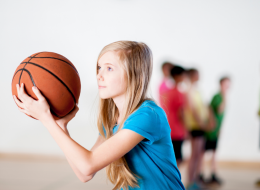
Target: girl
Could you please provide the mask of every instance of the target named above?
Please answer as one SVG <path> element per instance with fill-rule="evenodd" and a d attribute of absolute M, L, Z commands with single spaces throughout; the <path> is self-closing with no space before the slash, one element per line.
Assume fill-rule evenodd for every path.
<path fill-rule="evenodd" d="M 99 88 L 99 111 L 97 124 L 100 134 L 91 150 L 87 150 L 72 139 L 69 135 L 67 128 L 67 124 L 75 115 L 79 109 L 76 104 L 74 111 L 65 117 L 55 121 L 51 115 L 50 108 L 45 98 L 36 87 L 32 87 L 39 101 L 37 101 L 28 96 L 24 90 L 24 84 L 17 85 L 18 97 L 14 97 L 20 111 L 36 118 L 41 121 L 61 148 L 75 173 L 82 182 L 86 182 L 92 179 L 96 172 L 106 167 L 108 179 L 115 185 L 114 190 L 119 189 L 139 189 L 152 190 L 167 189 L 184 190 L 180 173 L 177 167 L 170 135 L 170 128 L 164 111 L 152 100 L 147 98 L 146 94 L 152 71 L 152 52 L 146 44 L 132 41 L 118 41 L 105 46 L 99 55 L 97 62 L 97 81 Z"/>

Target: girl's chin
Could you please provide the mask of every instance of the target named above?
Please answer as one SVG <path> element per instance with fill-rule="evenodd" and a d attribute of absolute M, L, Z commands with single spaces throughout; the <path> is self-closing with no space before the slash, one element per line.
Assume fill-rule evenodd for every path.
<path fill-rule="evenodd" d="M 104 100 L 107 99 L 111 99 L 109 98 L 105 98 L 99 97 Z"/>
<path fill-rule="evenodd" d="M 99 93 L 99 97 L 102 99 L 108 99 L 113 98 L 111 96 L 107 96 L 100 94 Z"/>

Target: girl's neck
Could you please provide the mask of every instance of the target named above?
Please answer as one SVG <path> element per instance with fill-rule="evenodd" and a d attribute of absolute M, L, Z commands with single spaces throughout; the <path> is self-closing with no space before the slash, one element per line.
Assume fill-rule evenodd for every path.
<path fill-rule="evenodd" d="M 122 118 L 122 113 L 124 108 L 125 98 L 125 94 L 123 94 L 121 95 L 113 98 L 113 100 L 114 102 L 119 111 L 119 116 L 117 122 L 118 125 L 120 123 L 122 119 L 121 116 Z"/>

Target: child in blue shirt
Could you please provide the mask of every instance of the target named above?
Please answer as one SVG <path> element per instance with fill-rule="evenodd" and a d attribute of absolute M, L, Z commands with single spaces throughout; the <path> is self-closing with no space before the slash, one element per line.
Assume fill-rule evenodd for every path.
<path fill-rule="evenodd" d="M 152 71 L 152 52 L 146 44 L 132 41 L 118 41 L 105 46 L 102 50 L 98 58 L 97 65 L 97 81 L 99 88 L 99 111 L 97 124 L 100 134 L 91 150 L 87 150 L 72 139 L 69 134 L 67 128 L 67 124 L 76 114 L 79 109 L 76 104 L 74 111 L 65 117 L 55 121 L 51 114 L 49 105 L 44 97 L 37 88 L 32 88 L 39 101 L 34 100 L 25 93 L 23 84 L 17 86 L 18 96 L 21 102 L 15 96 L 14 98 L 21 112 L 28 114 L 41 121 L 48 130 L 63 151 L 70 165 L 75 173 L 82 182 L 86 182 L 92 179 L 96 172 L 106 167 L 108 179 L 115 185 L 114 190 L 119 189 L 125 189 L 129 190 L 136 189 L 146 190 L 157 189 L 166 189 L 183 190 L 184 187 L 181 181 L 181 176 L 177 166 L 170 135 L 170 129 L 165 112 L 150 99 L 146 95 Z"/>

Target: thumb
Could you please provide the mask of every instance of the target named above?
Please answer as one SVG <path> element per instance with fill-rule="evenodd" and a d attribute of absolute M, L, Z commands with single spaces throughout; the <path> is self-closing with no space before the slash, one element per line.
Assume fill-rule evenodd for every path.
<path fill-rule="evenodd" d="M 44 100 L 45 99 L 43 95 L 41 93 L 39 89 L 35 86 L 33 86 L 32 89 L 35 95 L 37 96 L 38 100 Z"/>
<path fill-rule="evenodd" d="M 76 114 L 79 110 L 79 108 L 76 103 L 74 110 L 72 112 L 75 116 Z"/>

